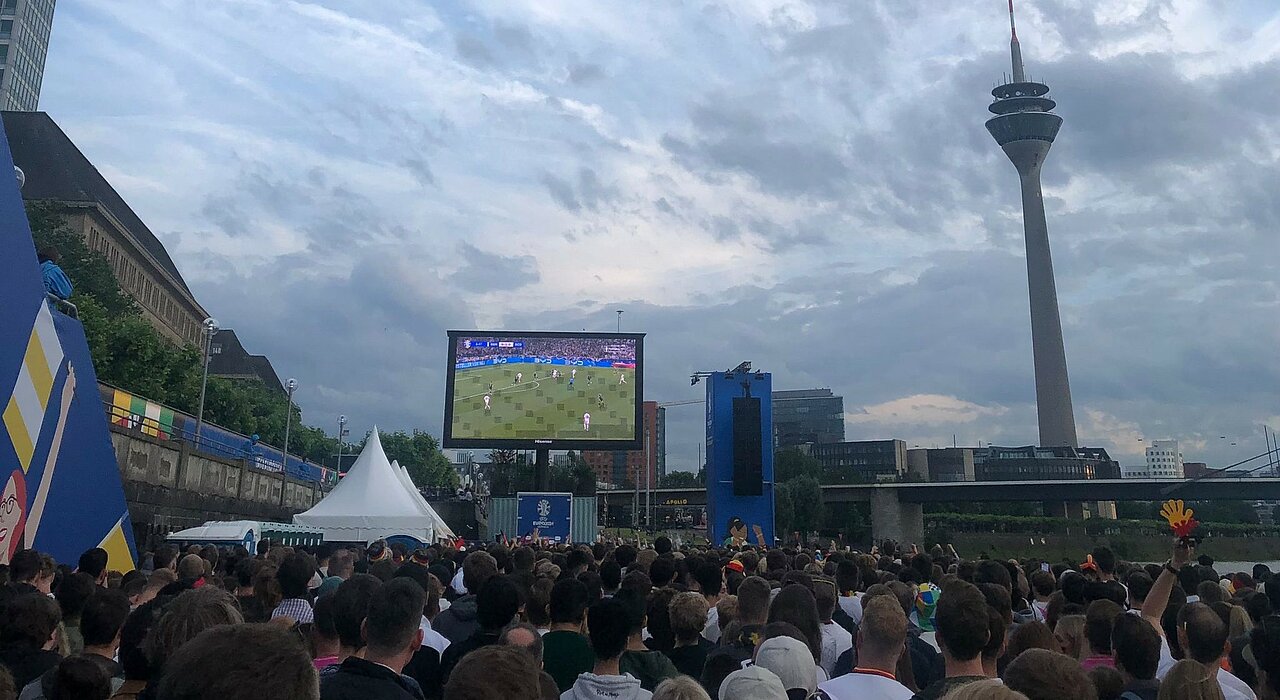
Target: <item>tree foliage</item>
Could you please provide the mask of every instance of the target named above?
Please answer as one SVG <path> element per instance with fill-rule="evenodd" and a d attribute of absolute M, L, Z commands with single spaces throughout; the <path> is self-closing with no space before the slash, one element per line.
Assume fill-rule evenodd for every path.
<path fill-rule="evenodd" d="M 682 471 L 670 471 L 659 481 L 659 488 L 701 488 L 706 484 L 699 480 L 699 475 L 692 472 Z"/>

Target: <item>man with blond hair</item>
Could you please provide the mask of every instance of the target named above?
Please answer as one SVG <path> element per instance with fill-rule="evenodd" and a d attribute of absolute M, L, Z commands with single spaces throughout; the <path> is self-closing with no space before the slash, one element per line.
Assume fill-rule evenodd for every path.
<path fill-rule="evenodd" d="M 850 673 L 820 684 L 817 696 L 820 700 L 909 700 L 914 693 L 897 680 L 895 674 L 899 657 L 903 653 L 907 636 L 907 619 L 899 603 L 892 596 L 878 596 L 864 601 L 862 622 L 859 627 L 856 642 L 858 654 L 858 665 Z"/>

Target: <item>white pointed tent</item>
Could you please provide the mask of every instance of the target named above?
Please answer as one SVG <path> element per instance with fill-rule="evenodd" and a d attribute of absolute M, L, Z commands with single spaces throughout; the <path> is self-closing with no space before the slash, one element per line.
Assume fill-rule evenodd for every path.
<path fill-rule="evenodd" d="M 425 515 L 431 519 L 435 528 L 435 535 L 437 539 L 454 539 L 456 535 L 447 524 L 426 501 L 419 490 L 415 487 L 407 469 L 396 461 L 392 461 L 392 467 L 397 473 L 403 485 L 414 498 Z"/>
<path fill-rule="evenodd" d="M 442 534 L 438 532 L 438 515 L 434 518 L 423 511 L 418 498 L 406 488 L 399 471 L 390 464 L 380 443 L 376 426 L 357 460 L 333 490 L 309 510 L 294 516 L 295 523 L 323 530 L 326 541 L 343 542 L 370 542 L 377 539 L 397 535 L 405 535 L 429 543 Z"/>

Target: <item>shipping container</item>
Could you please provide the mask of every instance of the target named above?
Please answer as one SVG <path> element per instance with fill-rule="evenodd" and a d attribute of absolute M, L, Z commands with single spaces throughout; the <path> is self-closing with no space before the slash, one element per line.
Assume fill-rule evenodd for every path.
<path fill-rule="evenodd" d="M 517 499 L 514 497 L 490 498 L 488 508 L 488 529 L 486 540 L 491 541 L 497 539 L 504 533 L 511 538 L 515 538 L 517 526 Z M 597 497 L 576 497 L 572 499 L 573 517 L 571 527 L 573 543 L 595 543 L 598 534 L 597 511 Z"/>

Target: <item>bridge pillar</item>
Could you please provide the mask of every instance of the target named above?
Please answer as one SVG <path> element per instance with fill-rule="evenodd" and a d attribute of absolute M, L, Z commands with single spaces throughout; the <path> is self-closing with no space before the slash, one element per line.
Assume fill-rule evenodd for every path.
<path fill-rule="evenodd" d="M 918 503 L 902 502 L 896 489 L 888 488 L 875 488 L 871 496 L 871 520 L 873 541 L 877 542 L 890 539 L 903 544 L 916 543 L 923 548 L 924 542 L 922 505 Z"/>

